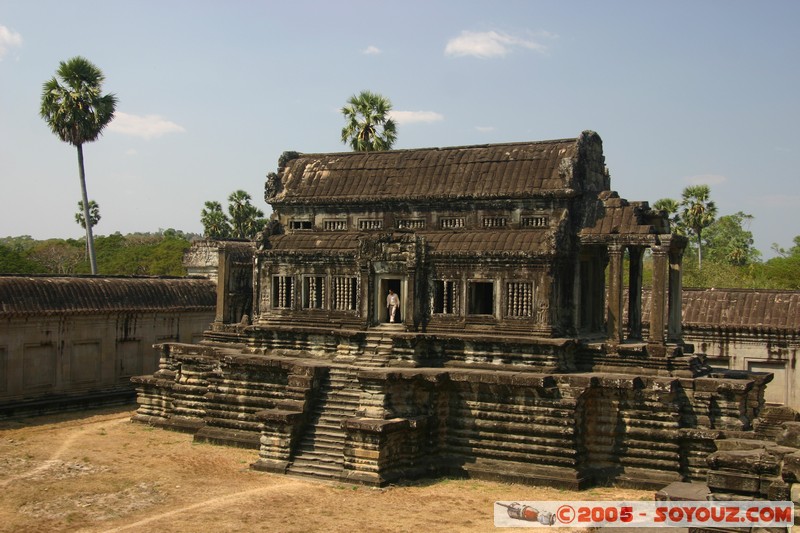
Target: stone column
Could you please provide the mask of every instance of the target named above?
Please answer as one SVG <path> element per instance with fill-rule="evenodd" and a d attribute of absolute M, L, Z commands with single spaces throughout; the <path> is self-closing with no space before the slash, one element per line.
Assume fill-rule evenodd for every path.
<path fill-rule="evenodd" d="M 643 266 L 643 248 L 638 246 L 628 248 L 630 260 L 629 272 L 628 314 L 629 330 L 628 338 L 634 340 L 642 340 L 642 288 Z"/>
<path fill-rule="evenodd" d="M 675 343 L 682 343 L 682 251 L 671 251 L 669 255 L 669 293 L 668 336 L 668 342 Z"/>
<path fill-rule="evenodd" d="M 665 343 L 664 334 L 664 330 L 667 294 L 667 272 L 668 252 L 665 246 L 660 245 L 652 246 L 653 260 L 653 284 L 651 296 L 650 329 L 649 334 L 648 343 L 654 345 L 659 346 L 663 349 Z"/>
<path fill-rule="evenodd" d="M 218 262 L 217 287 L 216 285 L 217 297 L 215 323 L 219 324 L 223 324 L 228 313 L 228 308 L 230 304 L 230 296 L 228 288 L 229 284 L 230 272 L 229 256 L 221 245 L 218 249 Z"/>
<path fill-rule="evenodd" d="M 618 343 L 622 341 L 623 337 L 623 305 L 622 298 L 623 276 L 623 249 L 621 245 L 617 243 L 611 243 L 608 247 L 609 261 L 609 282 L 607 312 L 607 330 L 608 340 L 614 343 Z"/>

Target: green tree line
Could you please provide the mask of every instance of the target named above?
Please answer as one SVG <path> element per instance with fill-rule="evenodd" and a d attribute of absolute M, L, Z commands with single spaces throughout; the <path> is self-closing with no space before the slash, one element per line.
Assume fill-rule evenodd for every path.
<path fill-rule="evenodd" d="M 198 236 L 171 229 L 154 233 L 138 233 L 123 235 L 119 233 L 95 238 L 97 270 L 100 275 L 152 275 L 183 276 L 187 273 L 182 263 L 184 253 Z M 28 236 L 0 238 L 0 274 L 54 274 L 71 275 L 91 273 L 91 264 L 87 257 L 85 240 L 81 239 L 57 239 L 35 240 Z"/>

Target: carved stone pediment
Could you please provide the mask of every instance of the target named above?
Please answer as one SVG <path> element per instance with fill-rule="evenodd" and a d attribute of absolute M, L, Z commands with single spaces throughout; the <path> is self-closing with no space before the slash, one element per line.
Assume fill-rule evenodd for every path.
<path fill-rule="evenodd" d="M 399 233 L 393 232 L 362 236 L 359 240 L 358 259 L 360 263 L 387 263 L 402 264 L 408 267 L 416 265 L 421 258 L 420 253 L 424 246 L 424 239 L 412 233 L 403 232 Z"/>

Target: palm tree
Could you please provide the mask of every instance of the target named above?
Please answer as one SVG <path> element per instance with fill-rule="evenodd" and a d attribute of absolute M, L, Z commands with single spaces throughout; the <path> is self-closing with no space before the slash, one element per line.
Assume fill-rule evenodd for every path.
<path fill-rule="evenodd" d="M 79 173 L 84 211 L 84 220 L 91 220 L 89 211 L 90 207 L 87 193 L 82 145 L 97 139 L 106 125 L 113 119 L 117 98 L 112 94 L 101 95 L 101 87 L 105 78 L 101 70 L 84 58 L 78 56 L 60 64 L 55 77 L 44 83 L 40 112 L 41 117 L 47 122 L 50 128 L 62 141 L 76 146 L 78 154 Z M 86 236 L 92 275 L 97 275 L 97 268 L 91 224 L 85 224 Z"/>
<path fill-rule="evenodd" d="M 258 232 L 262 230 L 266 222 L 263 218 L 264 213 L 251 204 L 251 196 L 246 192 L 242 190 L 237 190 L 228 197 L 228 209 L 233 237 L 238 238 L 254 238 Z"/>
<path fill-rule="evenodd" d="M 230 223 L 227 217 L 223 211 L 222 206 L 219 202 L 213 201 L 206 201 L 204 209 L 201 212 L 201 223 L 204 228 L 204 235 L 209 238 L 218 239 L 226 238 L 230 237 L 231 231 Z"/>
<path fill-rule="evenodd" d="M 710 200 L 710 188 L 706 185 L 697 185 L 684 188 L 682 195 L 682 200 L 680 204 L 682 209 L 681 217 L 686 227 L 697 237 L 698 253 L 698 268 L 702 270 L 702 231 L 713 223 L 716 217 L 717 211 L 715 203 Z"/>
<path fill-rule="evenodd" d="M 93 200 L 89 200 L 89 221 L 91 226 L 94 228 L 101 218 L 99 211 L 99 205 Z M 83 201 L 78 201 L 78 212 L 75 213 L 75 221 L 83 228 L 85 228 L 85 211 L 83 207 Z"/>
<path fill-rule="evenodd" d="M 664 211 L 666 214 L 670 223 L 671 233 L 682 235 L 684 234 L 679 212 L 679 203 L 675 200 L 671 198 L 663 198 L 656 201 L 653 205 L 653 209 L 660 211 Z"/>
<path fill-rule="evenodd" d="M 341 139 L 344 144 L 349 144 L 354 151 L 366 151 L 389 150 L 397 139 L 396 124 L 389 116 L 392 106 L 388 99 L 379 94 L 363 90 L 360 94 L 352 96 L 341 110 L 347 122 L 341 133 Z"/>
<path fill-rule="evenodd" d="M 91 227 L 95 227 L 101 218 L 99 211 L 99 205 L 93 200 L 89 200 L 89 222 Z M 83 207 L 83 201 L 78 201 L 78 212 L 75 213 L 75 220 L 82 228 L 86 229 L 85 216 L 85 211 Z M 90 254 L 89 251 L 88 240 L 85 247 L 87 261 Z"/>

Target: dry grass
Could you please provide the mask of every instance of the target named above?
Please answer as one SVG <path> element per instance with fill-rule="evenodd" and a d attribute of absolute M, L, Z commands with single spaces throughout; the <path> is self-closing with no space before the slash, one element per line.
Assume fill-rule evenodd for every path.
<path fill-rule="evenodd" d="M 593 500 L 652 499 L 652 492 L 602 488 L 576 493 L 549 488 L 469 480 L 439 480 L 416 485 L 376 489 L 340 484 L 325 484 L 251 471 L 248 465 L 256 459 L 255 451 L 193 443 L 190 435 L 160 430 L 129 422 L 132 411 L 128 408 L 0 422 L 0 532 L 108 531 L 158 532 L 231 532 L 254 531 L 304 532 L 312 531 L 345 532 L 497 531 L 493 525 L 493 502 L 497 500 Z"/>

